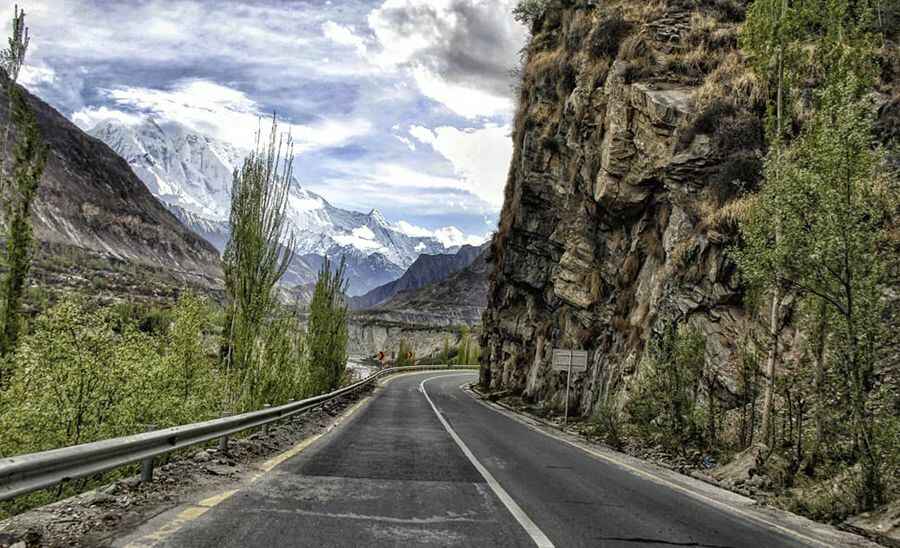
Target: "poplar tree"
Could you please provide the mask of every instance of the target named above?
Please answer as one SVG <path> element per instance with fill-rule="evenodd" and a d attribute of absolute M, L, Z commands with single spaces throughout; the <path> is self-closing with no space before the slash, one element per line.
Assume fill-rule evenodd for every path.
<path fill-rule="evenodd" d="M 745 276 L 751 283 L 764 284 L 776 276 L 780 283 L 802 296 L 820 301 L 821 306 L 816 313 L 823 339 L 819 349 L 840 373 L 850 405 L 856 442 L 854 446 L 864 475 L 858 502 L 863 509 L 870 509 L 881 499 L 882 487 L 871 414 L 867 406 L 868 392 L 881 337 L 883 301 L 880 291 L 887 272 L 880 250 L 890 212 L 896 208 L 897 198 L 887 179 L 883 154 L 873 146 L 874 107 L 867 98 L 874 82 L 864 60 L 871 57 L 864 38 L 847 25 L 849 12 L 838 9 L 847 3 L 833 2 L 828 16 L 825 36 L 819 47 L 830 69 L 816 101 L 816 113 L 795 142 L 785 149 L 777 164 L 779 175 L 768 177 L 755 205 L 741 224 L 744 246 L 737 256 Z M 776 217 L 782 219 L 776 233 L 770 220 Z M 767 177 L 774 167 L 767 165 Z"/>
<path fill-rule="evenodd" d="M 801 61 L 799 42 L 802 33 L 805 10 L 796 8 L 787 0 L 756 0 L 748 10 L 747 19 L 740 36 L 740 44 L 755 72 L 761 76 L 770 92 L 771 101 L 768 106 L 768 130 L 770 138 L 770 150 L 766 163 L 766 182 L 776 184 L 783 174 L 782 164 L 785 133 L 785 121 L 790 115 L 791 97 L 798 66 Z M 761 285 L 771 290 L 768 324 L 769 341 L 767 351 L 763 400 L 761 437 L 766 444 L 770 444 L 776 375 L 780 359 L 778 352 L 782 325 L 784 290 L 778 271 L 773 271 L 770 278 L 762 281 Z M 779 211 L 775 212 L 774 222 L 776 246 L 780 240 L 782 219 Z"/>
<path fill-rule="evenodd" d="M 0 196 L 3 200 L 3 236 L 5 240 L 3 263 L 5 270 L 0 285 L 0 357 L 8 356 L 15 349 L 21 327 L 21 307 L 33 258 L 33 235 L 31 210 L 47 159 L 47 148 L 43 142 L 36 118 L 27 102 L 24 92 L 17 86 L 16 82 L 24 61 L 30 39 L 25 22 L 25 13 L 16 6 L 12 23 L 13 31 L 8 48 L 3 51 L 0 60 L 7 75 L 8 116 L 0 149 Z M 11 173 L 7 174 L 6 162 L 11 132 L 15 127 L 16 141 L 12 149 Z M 0 383 L 4 374 L 0 369 Z"/>
<path fill-rule="evenodd" d="M 252 394 L 261 374 L 257 357 L 258 339 L 276 302 L 275 287 L 286 271 L 293 257 L 294 235 L 287 232 L 285 211 L 292 177 L 293 153 L 290 137 L 279 135 L 277 121 L 273 116 L 270 132 L 265 140 L 259 134 L 256 150 L 247 157 L 241 167 L 234 172 L 232 190 L 230 220 L 230 238 L 223 257 L 228 304 L 225 328 L 226 332 L 223 354 L 229 372 L 241 382 L 243 392 Z"/>
<path fill-rule="evenodd" d="M 311 384 L 310 389 L 316 394 L 325 392 L 338 388 L 343 380 L 348 357 L 347 347 L 349 338 L 347 321 L 349 316 L 348 307 L 344 295 L 347 287 L 346 264 L 343 258 L 337 269 L 332 269 L 331 261 L 326 258 L 320 270 L 310 307 L 307 335 L 307 344 Z"/>

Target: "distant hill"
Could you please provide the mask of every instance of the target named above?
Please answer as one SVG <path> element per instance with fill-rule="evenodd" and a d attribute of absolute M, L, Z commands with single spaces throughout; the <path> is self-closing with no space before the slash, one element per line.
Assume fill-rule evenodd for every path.
<path fill-rule="evenodd" d="M 487 304 L 488 280 L 490 261 L 490 249 L 485 246 L 471 264 L 444 280 L 418 288 L 399 292 L 390 299 L 371 309 L 360 311 L 354 314 L 354 320 L 363 323 L 385 323 L 430 326 L 451 326 L 466 325 L 473 326 L 480 323 L 482 314 Z"/>
<path fill-rule="evenodd" d="M 401 292 L 413 290 L 444 280 L 472 264 L 486 248 L 487 244 L 480 246 L 465 245 L 455 254 L 422 254 L 399 279 L 376 288 L 361 296 L 350 298 L 349 302 L 352 309 L 357 310 L 369 309 L 387 301 Z"/>
<path fill-rule="evenodd" d="M 33 211 L 36 238 L 42 242 L 40 249 L 52 256 L 55 249 L 82 250 L 95 261 L 120 264 L 145 265 L 151 270 L 210 287 L 220 286 L 222 276 L 219 255 L 213 246 L 183 225 L 162 203 L 155 198 L 126 162 L 104 143 L 87 135 L 44 101 L 23 90 L 29 104 L 35 113 L 43 138 L 51 150 Z M 4 99 L 0 104 L 0 125 L 5 125 L 8 118 L 8 103 Z M 5 89 L 10 81 L 0 69 L 0 89 Z"/>

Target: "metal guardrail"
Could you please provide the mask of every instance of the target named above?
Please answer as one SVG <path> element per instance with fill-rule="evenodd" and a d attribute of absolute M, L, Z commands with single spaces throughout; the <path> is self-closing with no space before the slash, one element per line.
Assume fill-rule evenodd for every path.
<path fill-rule="evenodd" d="M 108 471 L 122 466 L 143 461 L 144 465 L 143 480 L 152 479 L 152 458 L 216 439 L 225 440 L 228 436 L 250 429 L 267 425 L 303 412 L 322 404 L 355 391 L 393 373 L 424 371 L 459 370 L 478 369 L 464 366 L 414 366 L 384 369 L 356 383 L 329 393 L 275 407 L 203 422 L 42 452 L 0 459 L 0 501 L 9 500 L 27 493 L 54 486 L 67 481 Z"/>

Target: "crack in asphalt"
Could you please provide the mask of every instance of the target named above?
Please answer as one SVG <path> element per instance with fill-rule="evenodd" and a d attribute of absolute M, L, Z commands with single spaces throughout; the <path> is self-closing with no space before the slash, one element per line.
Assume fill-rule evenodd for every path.
<path fill-rule="evenodd" d="M 726 545 L 721 545 L 707 544 L 695 542 L 675 542 L 657 539 L 637 537 L 616 537 L 607 536 L 603 537 L 594 537 L 595 540 L 602 540 L 651 544 L 656 544 L 668 546 L 692 547 L 703 548 L 734 548 Z"/>

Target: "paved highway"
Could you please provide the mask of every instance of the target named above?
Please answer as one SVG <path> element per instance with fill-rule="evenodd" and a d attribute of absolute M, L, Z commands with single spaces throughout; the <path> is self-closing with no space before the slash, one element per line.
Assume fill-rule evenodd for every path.
<path fill-rule="evenodd" d="M 257 481 L 198 516 L 161 535 L 160 546 L 185 547 L 368 546 L 534 546 L 623 548 L 676 546 L 769 548 L 809 546 L 796 537 L 768 527 L 593 456 L 569 444 L 547 436 L 474 400 L 459 386 L 475 378 L 474 374 L 429 373 L 397 377 L 376 392 L 375 397 L 343 424 Z"/>

